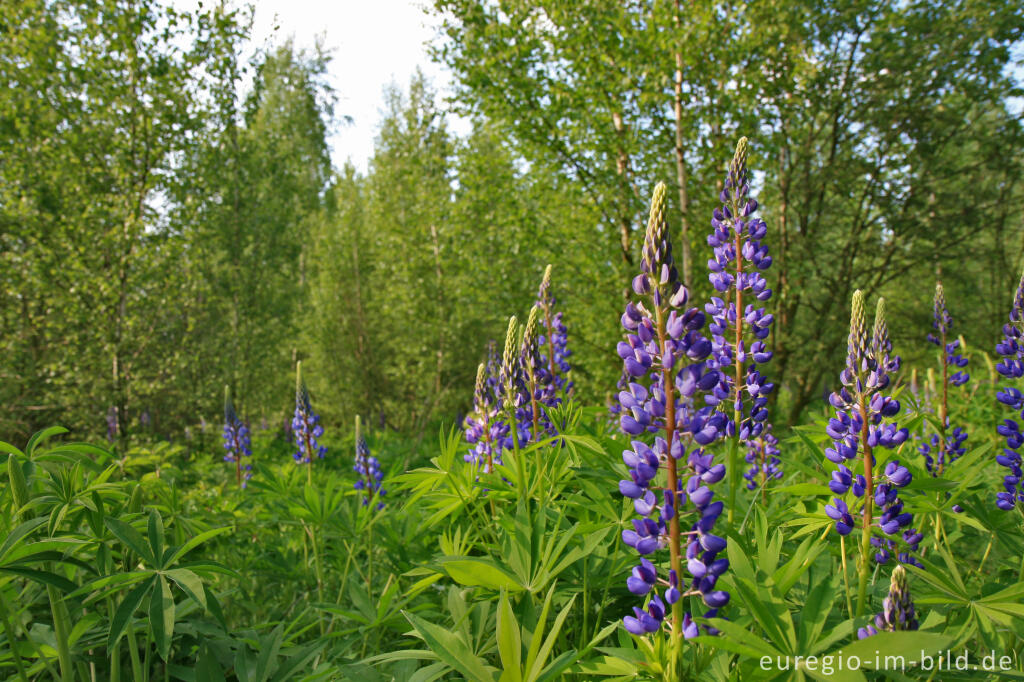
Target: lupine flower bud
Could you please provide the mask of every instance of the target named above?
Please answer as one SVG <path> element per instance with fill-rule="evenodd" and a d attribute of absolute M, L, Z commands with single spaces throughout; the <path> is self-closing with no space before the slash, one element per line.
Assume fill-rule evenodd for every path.
<path fill-rule="evenodd" d="M 509 426 L 499 418 L 498 403 L 500 399 L 500 393 L 498 379 L 492 372 L 501 370 L 493 359 L 494 353 L 489 353 L 488 365 L 481 363 L 478 368 L 474 398 L 474 413 L 466 417 L 464 434 L 467 442 L 474 447 L 464 457 L 465 462 L 481 467 L 484 473 L 492 473 L 496 464 L 502 464 L 502 450 L 512 447 Z"/>
<path fill-rule="evenodd" d="M 902 565 L 897 565 L 892 573 L 889 592 L 883 602 L 883 610 L 874 617 L 873 622 L 864 627 L 858 629 L 858 639 L 863 639 L 882 631 L 909 631 L 918 629 L 918 623 L 913 601 L 910 592 L 906 572 Z"/>
<path fill-rule="evenodd" d="M 543 329 L 538 339 L 540 358 L 539 382 L 544 396 L 541 401 L 551 408 L 560 403 L 562 399 L 558 394 L 570 395 L 574 383 L 567 378 L 571 368 L 568 359 L 573 353 L 567 348 L 568 338 L 567 331 L 561 312 L 555 311 L 556 300 L 552 293 L 551 281 L 552 265 L 546 267 L 537 296 L 537 304 L 541 309 L 542 314 L 540 319 Z"/>
<path fill-rule="evenodd" d="M 521 366 L 517 348 L 518 326 L 516 317 L 512 316 L 509 320 L 502 359 L 501 372 L 501 382 L 504 393 L 504 408 L 511 412 L 517 405 L 521 375 Z"/>

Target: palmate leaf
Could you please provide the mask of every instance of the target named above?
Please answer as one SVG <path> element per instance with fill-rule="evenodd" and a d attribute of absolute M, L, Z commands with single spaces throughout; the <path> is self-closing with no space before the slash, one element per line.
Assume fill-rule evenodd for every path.
<path fill-rule="evenodd" d="M 493 559 L 480 557 L 454 557 L 440 559 L 440 567 L 454 580 L 462 585 L 483 587 L 497 591 L 503 589 L 507 589 L 511 591 L 521 591 L 525 589 L 516 579 Z"/>
<path fill-rule="evenodd" d="M 493 667 L 487 665 L 485 661 L 474 654 L 468 643 L 458 636 L 442 627 L 424 620 L 407 611 L 402 612 L 429 647 L 441 660 L 473 682 L 494 682 L 497 672 Z"/>
<path fill-rule="evenodd" d="M 157 563 L 156 559 L 152 553 L 149 545 L 145 540 L 139 531 L 127 523 L 117 518 L 111 517 L 106 517 L 104 521 L 111 533 L 151 567 L 157 567 Z"/>
<path fill-rule="evenodd" d="M 134 588 L 122 601 L 119 605 L 111 622 L 107 645 L 108 654 L 122 636 L 136 610 L 140 607 L 143 600 L 158 578 L 154 575 L 150 579 Z"/>
<path fill-rule="evenodd" d="M 25 455 L 31 458 L 36 448 L 50 438 L 57 435 L 68 433 L 66 428 L 59 426 L 51 426 L 35 433 L 30 438 L 25 449 Z"/>
<path fill-rule="evenodd" d="M 50 585 L 59 589 L 65 592 L 70 592 L 74 590 L 76 586 L 74 583 L 67 579 L 51 572 L 18 566 L 8 566 L 4 567 L 0 567 L 0 572 L 18 576 L 24 578 L 46 585 Z"/>
<path fill-rule="evenodd" d="M 179 568 L 166 571 L 164 575 L 173 580 L 176 585 L 190 598 L 205 610 L 207 609 L 206 593 L 202 581 L 196 574 L 189 570 L 184 568 Z"/>
<path fill-rule="evenodd" d="M 163 563 L 164 568 L 173 566 L 176 562 L 193 549 L 213 538 L 220 535 L 232 531 L 231 527 L 223 527 L 205 531 L 191 538 L 183 544 L 175 549 L 168 557 L 166 554 Z"/>
<path fill-rule="evenodd" d="M 497 641 L 500 660 L 503 668 L 503 672 L 500 678 L 501 682 L 522 682 L 522 643 L 519 626 L 508 598 L 508 592 L 503 587 L 501 591 L 497 613 Z"/>
<path fill-rule="evenodd" d="M 156 584 L 152 592 L 150 603 L 150 624 L 155 645 L 158 653 L 164 661 L 167 661 L 173 636 L 175 617 L 175 603 L 167 580 L 162 576 L 158 575 Z"/>
<path fill-rule="evenodd" d="M 895 632 L 882 632 L 844 645 L 830 654 L 838 658 L 840 654 L 845 658 L 855 657 L 859 659 L 863 668 L 871 670 L 884 670 L 887 666 L 886 657 L 894 657 L 898 660 L 902 659 L 908 663 L 919 659 L 922 652 L 928 655 L 944 652 L 955 639 L 951 636 L 943 634 L 918 631 L 899 631 Z"/>

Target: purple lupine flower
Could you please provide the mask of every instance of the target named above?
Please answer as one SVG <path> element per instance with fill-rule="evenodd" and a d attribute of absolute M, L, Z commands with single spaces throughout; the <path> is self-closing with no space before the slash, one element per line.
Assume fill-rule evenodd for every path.
<path fill-rule="evenodd" d="M 522 370 L 522 388 L 524 395 L 521 406 L 516 411 L 517 421 L 528 434 L 530 442 L 536 442 L 544 435 L 555 435 L 555 430 L 545 408 L 555 405 L 558 399 L 555 393 L 556 388 L 553 381 L 544 381 L 542 377 L 543 369 L 542 358 L 539 351 L 538 332 L 538 322 L 541 312 L 539 305 L 534 305 L 530 311 L 521 342 L 519 359 Z"/>
<path fill-rule="evenodd" d="M 538 339 L 540 358 L 540 382 L 551 387 L 550 400 L 554 401 L 550 406 L 558 404 L 561 400 L 557 393 L 567 396 L 571 394 L 574 383 L 567 377 L 571 367 L 568 358 L 573 354 L 568 348 L 567 329 L 563 321 L 562 312 L 555 312 L 556 300 L 551 291 L 551 280 L 552 264 L 546 267 L 538 293 L 536 303 L 542 311 L 541 322 L 543 329 Z"/>
<path fill-rule="evenodd" d="M 941 348 L 942 392 L 938 407 L 939 433 L 931 435 L 928 440 L 919 444 L 918 450 L 924 457 L 928 471 L 934 476 L 941 476 L 945 467 L 964 453 L 966 449 L 963 445 L 968 435 L 960 426 L 948 431 L 950 424 L 948 412 L 948 395 L 950 386 L 963 386 L 969 379 L 969 373 L 961 370 L 968 365 L 968 359 L 959 352 L 961 343 L 959 339 L 948 340 L 954 323 L 947 307 L 941 282 L 936 284 L 933 308 L 934 314 L 933 326 L 937 333 L 928 333 L 927 340 Z"/>
<path fill-rule="evenodd" d="M 726 540 L 711 532 L 724 507 L 709 487 L 725 477 L 725 465 L 715 463 L 713 455 L 704 449 L 726 430 L 727 419 L 710 405 L 698 404 L 698 398 L 720 383 L 719 371 L 706 362 L 713 344 L 700 333 L 706 316 L 696 308 L 684 309 L 689 294 L 677 276 L 665 215 L 665 185 L 659 182 L 654 192 L 642 255 L 642 272 L 633 279 L 632 289 L 641 300 L 628 302 L 621 320 L 627 334 L 617 347 L 629 380 L 620 394 L 620 429 L 634 438 L 622 457 L 629 469 L 629 479 L 620 481 L 619 492 L 632 499 L 638 516 L 622 534 L 622 540 L 643 557 L 626 585 L 635 594 L 649 595 L 645 611 L 639 608 L 622 620 L 627 631 L 639 635 L 657 631 L 666 621 L 666 601 L 671 610 L 670 633 L 690 639 L 700 633 L 685 607 L 683 597 L 699 595 L 713 611 L 729 602 L 729 593 L 715 587 L 729 563 L 718 555 L 726 548 Z M 651 557 L 667 546 L 670 558 L 666 581 Z M 682 518 L 689 510 L 690 530 L 682 531 Z M 658 585 L 665 587 L 663 596 L 658 594 Z"/>
<path fill-rule="evenodd" d="M 767 233 L 766 222 L 754 216 L 759 203 L 751 196 L 747 168 L 747 138 L 740 139 L 726 176 L 720 198 L 722 206 L 714 210 L 711 222 L 712 231 L 707 240 L 715 253 L 708 263 L 710 281 L 719 296 L 713 296 L 705 309 L 711 319 L 708 326 L 712 341 L 712 354 L 709 364 L 720 369 L 720 382 L 705 400 L 718 406 L 731 419 L 727 435 L 738 438 L 747 451 L 746 460 L 753 464 L 746 476 L 749 489 L 755 489 L 772 478 L 781 478 L 778 458 L 772 467 L 762 465 L 763 456 L 771 446 L 763 438 L 768 416 L 768 397 L 774 387 L 757 367 L 773 357 L 765 342 L 774 317 L 761 304 L 770 299 L 772 293 L 762 272 L 771 267 L 772 259 L 762 241 Z M 753 482 L 756 476 L 762 477 L 759 483 Z"/>
<path fill-rule="evenodd" d="M 323 436 L 324 431 L 320 421 L 320 416 L 314 412 L 308 390 L 301 374 L 301 362 L 297 362 L 296 372 L 296 406 L 291 426 L 297 448 L 292 457 L 297 464 L 305 464 L 311 467 L 314 459 L 323 459 L 327 451 L 326 447 L 319 444 L 318 439 Z"/>
<path fill-rule="evenodd" d="M 1018 388 L 1005 384 L 996 394 L 997 401 L 1014 409 L 1014 418 L 1005 419 L 997 428 L 997 433 L 1005 439 L 1006 446 L 996 458 L 996 462 L 1010 471 L 1004 478 L 1004 492 L 998 493 L 996 503 L 999 508 L 1008 511 L 1014 509 L 1018 501 L 1024 501 L 1024 477 L 1019 450 L 1024 442 L 1017 417 L 1024 418 L 1024 396 Z M 1005 382 L 1014 382 L 1024 377 L 1024 305 L 1024 274 L 1022 274 L 1009 317 L 1009 322 L 1003 326 L 1003 340 L 996 345 L 996 352 L 1002 359 L 994 366 Z"/>
<path fill-rule="evenodd" d="M 836 414 L 826 425 L 826 432 L 832 439 L 832 446 L 825 449 L 826 458 L 838 466 L 829 484 L 830 491 L 843 498 L 842 517 L 835 515 L 838 505 L 825 509 L 840 536 L 852 531 L 850 520 L 854 516 L 861 516 L 863 532 L 871 533 L 871 525 L 877 526 L 885 535 L 898 537 L 909 528 L 913 516 L 904 510 L 897 491 L 912 481 L 911 473 L 896 460 L 889 461 L 879 475 L 873 451 L 880 446 L 895 450 L 908 438 L 908 431 L 887 420 L 900 412 L 900 403 L 882 392 L 890 383 L 890 374 L 900 367 L 900 358 L 893 355 L 885 317 L 884 299 L 879 298 L 872 335 L 869 341 L 865 320 L 862 293 L 858 290 L 853 294 L 846 366 L 840 376 L 843 387 L 828 398 Z M 856 474 L 846 465 L 857 459 L 861 455 L 863 474 Z M 878 552 L 874 558 L 882 564 L 888 557 L 888 552 Z M 880 511 L 878 518 L 874 518 L 875 506 Z"/>
<path fill-rule="evenodd" d="M 383 476 L 378 459 L 370 454 L 369 447 L 362 432 L 360 416 L 355 417 L 355 455 L 353 469 L 359 476 L 354 484 L 355 489 L 363 492 L 362 502 L 363 506 L 368 506 L 376 500 L 375 510 L 382 510 L 385 505 L 382 499 L 386 494 L 386 490 L 382 488 L 381 483 Z"/>
<path fill-rule="evenodd" d="M 502 451 L 512 446 L 509 426 L 501 418 L 497 402 L 498 397 L 491 385 L 486 364 L 479 364 L 474 393 L 474 412 L 465 418 L 465 439 L 473 448 L 464 457 L 465 462 L 479 466 L 484 473 L 492 473 L 495 465 L 502 464 Z"/>
<path fill-rule="evenodd" d="M 765 481 L 782 478 L 783 474 L 781 469 L 780 450 L 778 446 L 778 441 L 773 432 L 772 424 L 766 422 L 763 429 L 757 438 L 744 440 L 743 444 L 746 449 L 745 461 L 751 465 L 748 471 L 743 475 L 748 482 L 746 487 L 750 490 L 754 490 L 761 486 Z"/>
<path fill-rule="evenodd" d="M 919 629 L 914 605 L 910 592 L 905 569 L 901 566 L 897 566 L 892 572 L 889 591 L 883 602 L 883 610 L 874 617 L 873 621 L 864 627 L 858 629 L 858 639 L 863 639 L 876 634 L 881 631 L 909 631 Z"/>
<path fill-rule="evenodd" d="M 117 436 L 119 423 L 118 422 L 118 408 L 115 406 L 111 406 L 108 410 L 106 415 L 107 433 L 107 438 L 109 442 L 114 442 Z"/>
<path fill-rule="evenodd" d="M 223 433 L 223 444 L 226 451 L 223 461 L 236 464 L 236 479 L 239 486 L 244 489 L 252 475 L 252 463 L 243 464 L 243 458 L 252 456 L 250 437 L 250 431 L 247 423 L 243 422 L 237 415 L 230 397 L 229 389 L 225 386 L 225 423 Z"/>

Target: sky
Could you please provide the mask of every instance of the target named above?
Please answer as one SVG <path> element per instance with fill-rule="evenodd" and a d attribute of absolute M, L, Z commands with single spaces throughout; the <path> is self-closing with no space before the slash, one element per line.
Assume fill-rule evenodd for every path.
<path fill-rule="evenodd" d="M 447 70 L 429 60 L 425 44 L 435 36 L 437 20 L 425 14 L 420 0 L 251 0 L 255 10 L 252 37 L 254 47 L 280 43 L 292 36 L 297 47 L 312 48 L 318 35 L 324 35 L 324 45 L 332 55 L 329 78 L 338 98 L 335 113 L 351 118 L 351 124 L 336 124 L 329 140 L 334 165 L 339 168 L 348 160 L 365 173 L 383 110 L 383 90 L 392 82 L 405 89 L 418 66 L 439 93 L 444 94 L 450 82 Z M 180 9 L 195 5 L 195 0 L 173 0 Z M 458 121 L 453 129 L 458 132 Z"/>

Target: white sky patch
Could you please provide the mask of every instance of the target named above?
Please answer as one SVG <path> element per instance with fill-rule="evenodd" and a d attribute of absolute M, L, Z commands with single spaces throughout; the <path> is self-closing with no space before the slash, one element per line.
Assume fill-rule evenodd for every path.
<path fill-rule="evenodd" d="M 340 122 L 345 117 L 352 119 L 350 124 L 338 123 L 330 132 L 329 142 L 334 165 L 338 169 L 349 159 L 360 172 L 366 171 L 383 112 L 383 93 L 386 86 L 394 82 L 405 91 L 418 66 L 441 98 L 447 94 L 451 79 L 447 69 L 429 60 L 426 46 L 436 35 L 437 20 L 423 12 L 423 2 L 410 0 L 251 0 L 255 10 L 250 48 L 278 45 L 291 36 L 296 47 L 312 50 L 318 36 L 323 36 L 323 45 L 332 57 L 329 69 L 329 81 L 337 95 L 336 114 Z M 199 0 L 168 0 L 179 10 L 191 10 L 197 6 Z M 454 132 L 464 132 L 467 126 L 462 121 L 451 121 Z M 213 0 L 208 0 L 203 4 L 208 8 Z"/>

